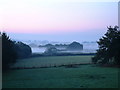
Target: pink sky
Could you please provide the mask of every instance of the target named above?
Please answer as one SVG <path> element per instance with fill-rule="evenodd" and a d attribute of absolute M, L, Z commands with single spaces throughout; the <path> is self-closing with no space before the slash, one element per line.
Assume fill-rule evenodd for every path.
<path fill-rule="evenodd" d="M 117 25 L 118 21 L 117 11 L 118 7 L 117 6 L 117 1 L 116 3 L 110 2 L 109 3 L 103 2 L 68 2 L 70 1 L 65 2 L 61 2 L 58 0 L 60 2 L 56 2 L 52 0 L 48 2 L 47 2 L 43 0 L 10 0 L 12 1 L 7 0 L 3 0 L 2 8 L 2 13 L 0 13 L 0 14 L 2 17 L 2 22 L 0 22 L 1 26 L 1 30 L 8 32 L 25 33 L 39 33 L 66 32 L 81 32 L 93 30 L 102 29 L 106 29 L 106 26 L 111 25 Z"/>

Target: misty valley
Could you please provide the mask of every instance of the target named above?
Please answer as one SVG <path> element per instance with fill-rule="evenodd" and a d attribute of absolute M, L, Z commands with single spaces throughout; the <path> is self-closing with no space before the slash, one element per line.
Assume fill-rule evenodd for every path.
<path fill-rule="evenodd" d="M 0 0 L 0 52 L 0 82 L 0 89 L 4 90 L 9 89 L 15 90 L 22 89 L 20 90 L 29 89 L 63 89 L 61 90 L 68 89 L 78 88 L 88 90 L 106 89 L 111 89 L 120 90 L 120 79 L 119 75 L 120 71 L 120 25 L 120 18 L 118 17 L 120 13 L 120 2 L 115 2 L 118 0 L 95 0 L 34 0 Z"/>
<path fill-rule="evenodd" d="M 9 70 L 8 71 L 3 73 L 3 88 L 99 88 L 103 87 L 105 88 L 118 87 L 118 74 L 117 74 L 119 70 L 117 68 L 113 68 L 103 67 L 97 66 L 91 62 L 91 58 L 93 58 L 98 48 L 98 46 L 96 42 L 84 42 L 80 43 L 75 41 L 67 43 L 49 43 L 43 43 L 45 44 L 35 41 L 22 41 L 26 44 L 24 44 L 21 42 L 15 43 L 17 44 L 23 47 L 23 46 L 28 45 L 31 50 L 31 56 L 29 57 L 22 57 L 25 56 L 20 54 L 20 57 L 15 64 L 11 65 Z M 95 82 L 99 83 L 95 86 L 93 86 L 97 83 Z M 23 50 L 24 52 L 25 48 L 25 46 Z M 21 51 L 18 51 L 18 55 L 19 53 Z M 25 55 L 27 55 L 26 52 Z M 109 76 L 106 75 L 110 74 L 109 75 Z"/>
<path fill-rule="evenodd" d="M 76 49 L 78 50 L 65 50 L 66 46 L 56 47 L 58 49 L 63 51 L 60 52 L 62 52 L 66 53 L 64 52 L 68 53 L 66 52 L 71 53 L 95 53 L 98 48 L 98 46 L 96 42 L 82 42 L 81 44 L 83 45 L 83 49 L 81 50 Z M 43 45 L 50 44 L 52 45 L 53 44 L 53 45 L 58 44 L 58 45 L 61 44 L 62 45 L 63 43 L 63 45 L 66 44 L 66 45 L 70 43 L 71 42 L 67 42 L 67 44 L 64 42 L 62 42 L 62 44 L 60 42 L 52 43 L 52 42 L 43 43 L 35 41 L 22 41 L 27 44 L 31 47 L 32 51 L 32 53 L 44 53 L 46 50 L 47 48 L 48 47 Z M 42 45 L 45 47 L 40 46 L 38 45 Z"/>

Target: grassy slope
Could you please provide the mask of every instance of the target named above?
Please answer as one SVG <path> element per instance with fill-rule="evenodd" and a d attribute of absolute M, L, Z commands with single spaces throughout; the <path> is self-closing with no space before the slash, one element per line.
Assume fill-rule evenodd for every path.
<path fill-rule="evenodd" d="M 48 68 L 30 69 L 11 70 L 8 72 L 3 74 L 3 87 L 12 88 L 45 88 L 43 87 L 48 88 L 46 87 L 53 88 L 51 87 L 58 88 L 64 88 L 62 87 L 69 88 L 114 88 L 118 87 L 118 69 L 116 68 L 97 67 L 92 67 L 92 65 L 81 65 L 77 68 L 67 68 L 63 67 L 53 68 Z M 90 62 L 90 60 L 91 56 L 65 56 L 61 57 L 48 57 L 34 58 L 22 60 L 18 63 L 16 64 L 21 65 L 25 64 L 25 65 L 30 67 L 34 65 L 38 65 L 57 64 L 66 64 L 77 63 L 81 63 Z"/>
<path fill-rule="evenodd" d="M 116 68 L 107 68 L 97 67 L 93 67 L 90 65 L 83 65 L 78 68 L 67 68 L 63 67 L 55 68 L 45 68 L 35 69 L 31 69 L 13 70 L 8 72 L 10 73 L 4 73 L 3 76 L 3 87 L 12 88 L 46 88 L 65 88 L 117 88 L 118 86 L 118 69 Z"/>
<path fill-rule="evenodd" d="M 27 59 L 23 59 L 18 61 L 14 66 L 15 67 L 39 67 L 48 66 L 52 66 L 56 65 L 57 67 L 57 65 L 72 64 L 86 63 L 90 63 L 91 61 L 91 57 L 93 56 L 49 56 L 47 57 L 40 57 Z"/>

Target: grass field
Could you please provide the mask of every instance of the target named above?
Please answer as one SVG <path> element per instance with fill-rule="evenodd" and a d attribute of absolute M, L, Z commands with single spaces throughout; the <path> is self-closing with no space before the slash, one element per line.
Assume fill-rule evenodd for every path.
<path fill-rule="evenodd" d="M 45 68 L 31 69 L 27 69 L 11 70 L 5 73 L 3 73 L 3 88 L 118 88 L 118 75 L 119 69 L 117 68 L 103 67 L 99 67 L 92 65 L 80 65 L 79 67 L 75 68 L 67 68 L 63 66 L 64 67 L 57 67 Z M 87 59 L 90 63 L 90 56 L 73 56 L 71 57 L 42 57 L 42 59 L 38 58 L 34 58 L 34 61 L 35 60 L 42 63 L 42 60 L 44 64 L 45 63 L 44 60 L 49 62 L 46 63 L 52 62 L 54 64 L 53 60 L 55 63 L 60 62 L 58 63 L 62 63 L 66 62 L 68 65 L 67 60 L 69 63 L 73 62 L 72 59 L 76 60 L 77 63 L 83 63 L 85 59 L 88 64 Z M 25 64 L 27 65 L 27 60 L 33 61 L 33 58 L 30 59 L 26 59 Z M 35 65 L 33 64 L 28 64 L 29 65 Z M 20 61 L 21 63 L 22 65 L 22 61 Z M 60 60 L 62 61 L 59 61 Z"/>
<path fill-rule="evenodd" d="M 22 67 L 45 67 L 49 66 L 47 67 L 52 66 L 66 65 L 71 64 L 78 64 L 91 63 L 91 59 L 92 55 L 90 56 L 55 56 L 41 57 L 32 58 L 19 60 L 18 61 L 14 66 L 13 64 L 13 68 Z"/>

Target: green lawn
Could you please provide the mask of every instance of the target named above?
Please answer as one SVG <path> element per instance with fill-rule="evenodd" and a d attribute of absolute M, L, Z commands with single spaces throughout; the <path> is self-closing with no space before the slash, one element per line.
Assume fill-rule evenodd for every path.
<path fill-rule="evenodd" d="M 31 69 L 13 70 L 9 71 L 8 73 L 4 73 L 3 76 L 3 88 L 117 88 L 118 86 L 118 69 L 116 68 L 107 68 L 97 67 L 93 67 L 90 65 L 82 65 L 78 68 L 67 68 L 63 67 L 55 68 L 49 68 Z"/>
<path fill-rule="evenodd" d="M 11 70 L 5 73 L 3 73 L 3 88 L 118 88 L 118 73 L 119 69 L 117 68 L 100 67 L 96 67 L 92 65 L 80 65 L 79 67 L 75 68 L 57 67 L 46 68 L 32 69 L 27 69 Z M 55 63 L 59 62 L 60 63 L 64 63 L 68 61 L 69 63 L 74 62 L 71 60 L 76 60 L 76 62 L 83 63 L 85 59 L 87 61 L 85 62 L 89 61 L 91 56 L 69 56 L 69 57 L 64 56 L 62 57 L 50 57 L 34 58 L 23 60 L 25 62 L 26 66 L 28 62 L 31 66 L 32 65 L 31 63 L 26 60 L 34 61 L 32 60 L 35 60 L 36 61 L 32 63 L 37 63 L 37 61 L 42 63 L 42 60 L 44 64 L 46 60 L 47 61 L 49 61 L 46 63 L 50 63 L 54 61 L 55 61 Z M 22 60 L 21 63 L 22 65 Z"/>
<path fill-rule="evenodd" d="M 55 56 L 41 57 L 33 58 L 18 60 L 18 62 L 14 65 L 13 66 L 14 68 L 19 67 L 37 67 L 52 66 L 56 66 L 54 65 L 58 66 L 61 65 L 74 64 L 87 63 L 91 63 L 91 59 L 92 55 L 90 56 Z"/>

